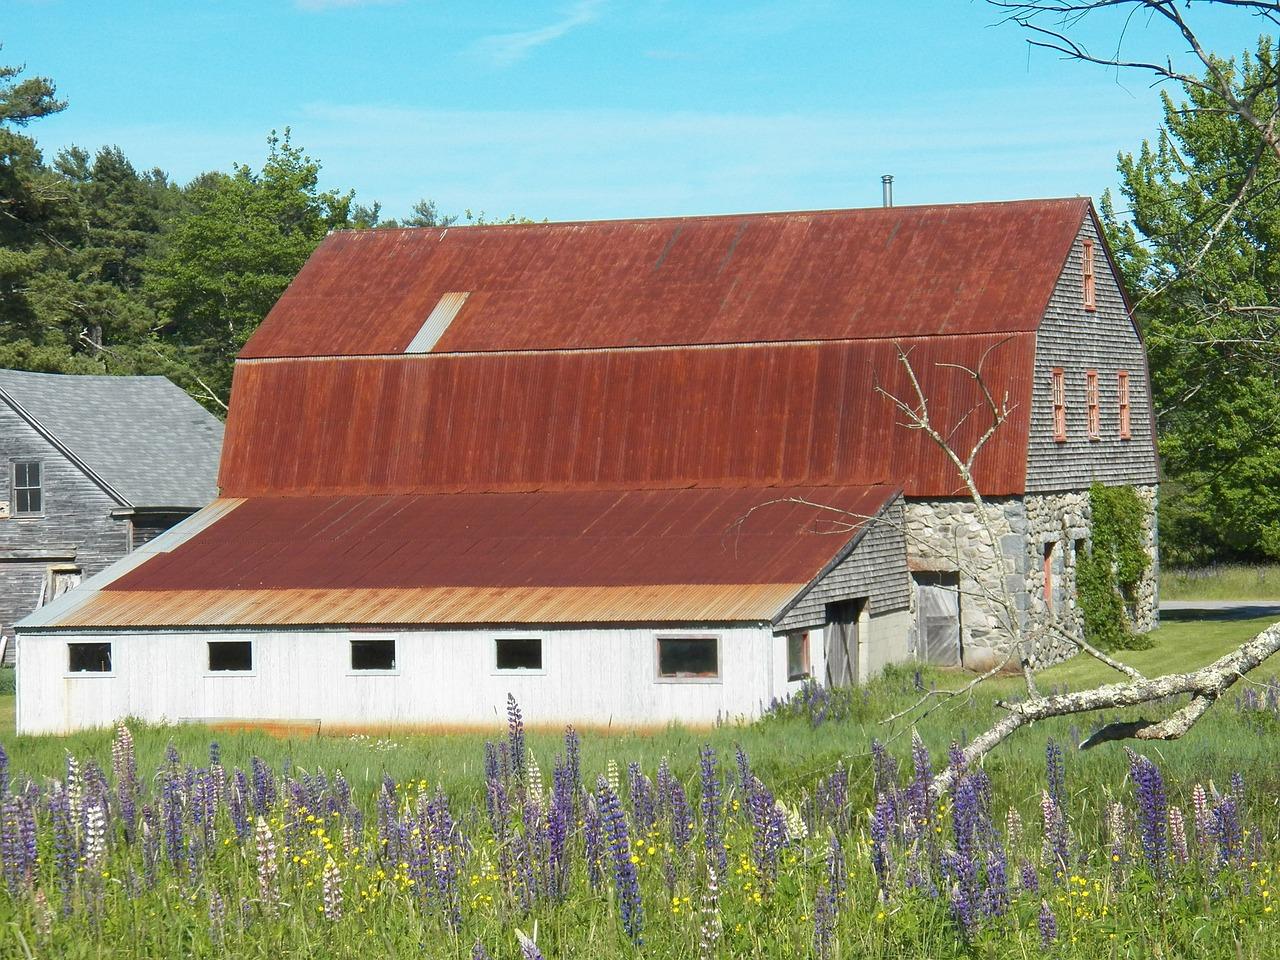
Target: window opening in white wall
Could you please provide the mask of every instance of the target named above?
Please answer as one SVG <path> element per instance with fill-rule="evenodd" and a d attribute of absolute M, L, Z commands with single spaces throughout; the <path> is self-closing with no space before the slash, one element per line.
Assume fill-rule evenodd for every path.
<path fill-rule="evenodd" d="M 108 673 L 112 671 L 112 645 L 108 642 L 79 642 L 68 644 L 69 659 L 68 666 L 69 672 Z"/>
<path fill-rule="evenodd" d="M 245 672 L 253 669 L 252 641 L 209 641 L 208 646 L 208 671 L 213 672 Z"/>
<path fill-rule="evenodd" d="M 810 635 L 808 631 L 791 632 L 787 637 L 788 667 L 788 680 L 793 681 L 807 679 L 810 675 L 811 670 L 810 657 Z"/>
<path fill-rule="evenodd" d="M 720 676 L 719 662 L 718 637 L 659 637 L 657 641 L 658 655 L 658 676 L 665 679 L 714 679 Z"/>
<path fill-rule="evenodd" d="M 361 639 L 350 641 L 351 667 L 352 671 L 390 671 L 396 669 L 396 641 L 392 639 Z"/>
<path fill-rule="evenodd" d="M 495 641 L 495 658 L 496 668 L 501 671 L 539 671 L 543 669 L 542 642 L 541 638 L 500 638 Z"/>

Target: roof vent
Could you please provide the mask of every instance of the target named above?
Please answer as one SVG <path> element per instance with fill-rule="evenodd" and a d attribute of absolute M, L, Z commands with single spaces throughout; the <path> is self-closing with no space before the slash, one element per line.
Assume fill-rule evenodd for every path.
<path fill-rule="evenodd" d="M 882 206 L 887 208 L 893 206 L 893 180 L 894 178 L 892 174 L 886 174 L 881 176 L 882 184 Z"/>
<path fill-rule="evenodd" d="M 404 354 L 424 354 L 430 352 L 436 345 L 469 297 L 470 292 L 446 292 L 441 297 L 405 350 Z"/>

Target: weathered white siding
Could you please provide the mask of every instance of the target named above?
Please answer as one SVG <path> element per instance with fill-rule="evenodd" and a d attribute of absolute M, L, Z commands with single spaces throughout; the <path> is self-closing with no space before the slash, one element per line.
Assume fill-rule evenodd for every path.
<path fill-rule="evenodd" d="M 515 694 L 529 723 L 655 724 L 671 721 L 708 725 L 720 718 L 755 717 L 775 697 L 787 694 L 785 640 L 766 625 L 694 626 L 668 628 L 488 629 L 388 632 L 244 632 L 100 634 L 24 633 L 19 653 L 18 729 L 23 734 L 56 733 L 108 725 L 128 715 L 155 722 L 195 719 L 319 720 L 328 725 L 493 725 L 503 720 L 507 692 Z M 721 677 L 717 680 L 660 680 L 656 677 L 656 635 L 720 636 Z M 544 671 L 534 676 L 495 672 L 494 638 L 542 636 Z M 390 674 L 353 674 L 348 665 L 350 639 L 397 639 L 397 670 Z M 251 674 L 208 674 L 206 643 L 210 640 L 253 640 L 255 666 Z M 113 672 L 109 675 L 67 673 L 67 642 L 112 640 Z"/>

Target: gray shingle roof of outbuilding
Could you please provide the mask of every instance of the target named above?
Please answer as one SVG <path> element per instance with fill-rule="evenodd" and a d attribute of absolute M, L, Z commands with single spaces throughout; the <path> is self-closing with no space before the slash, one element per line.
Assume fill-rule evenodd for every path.
<path fill-rule="evenodd" d="M 16 411 L 111 489 L 129 507 L 203 507 L 217 495 L 216 478 L 224 425 L 167 378 L 156 376 L 134 377 L 61 375 L 0 370 L 0 398 L 14 406 Z"/>

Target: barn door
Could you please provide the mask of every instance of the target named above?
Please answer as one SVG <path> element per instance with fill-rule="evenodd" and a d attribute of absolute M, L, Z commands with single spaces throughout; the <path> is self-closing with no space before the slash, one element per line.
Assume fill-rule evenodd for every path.
<path fill-rule="evenodd" d="M 927 662 L 945 666 L 957 666 L 961 665 L 960 613 L 957 575 L 942 573 L 916 574 L 918 656 Z"/>
<path fill-rule="evenodd" d="M 858 626 L 863 600 L 852 600 L 828 604 L 825 647 L 826 659 L 826 686 L 831 687 L 856 685 L 859 676 L 858 649 L 859 636 Z"/>

